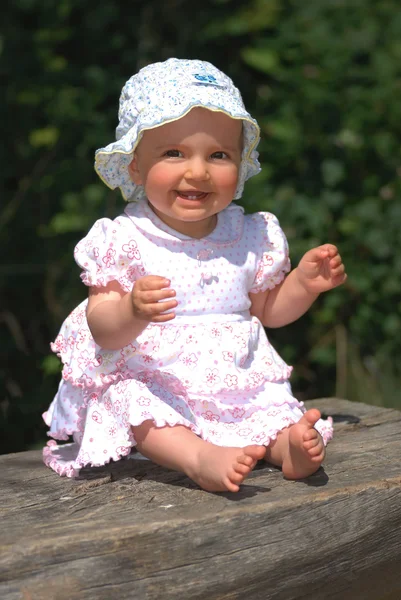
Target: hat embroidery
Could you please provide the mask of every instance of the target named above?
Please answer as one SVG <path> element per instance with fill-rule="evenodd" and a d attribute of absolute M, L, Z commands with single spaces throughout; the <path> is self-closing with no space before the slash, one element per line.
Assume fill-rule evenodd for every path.
<path fill-rule="evenodd" d="M 223 83 L 218 81 L 213 75 L 207 73 L 203 74 L 198 73 L 194 73 L 194 77 L 197 81 L 198 82 L 207 85 L 212 85 L 224 88 L 226 87 Z"/>

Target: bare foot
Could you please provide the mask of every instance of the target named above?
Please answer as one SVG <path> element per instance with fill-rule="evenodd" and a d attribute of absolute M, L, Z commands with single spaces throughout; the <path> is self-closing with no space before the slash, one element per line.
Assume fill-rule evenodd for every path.
<path fill-rule="evenodd" d="M 252 445 L 242 448 L 217 446 L 200 438 L 189 429 L 180 425 L 169 427 L 156 427 L 152 421 L 148 420 L 132 429 L 138 450 L 145 456 L 157 464 L 184 473 L 205 490 L 212 492 L 226 491 L 237 492 L 240 485 L 256 465 L 257 461 L 265 457 L 266 451 L 265 446 Z"/>
<path fill-rule="evenodd" d="M 325 447 L 321 436 L 314 427 L 315 423 L 320 419 L 321 415 L 318 409 L 309 409 L 297 423 L 288 428 L 288 450 L 283 454 L 282 471 L 284 476 L 290 479 L 299 479 L 304 478 L 314 473 L 319 468 L 325 457 Z"/>
<path fill-rule="evenodd" d="M 197 459 L 194 464 L 187 472 L 187 475 L 197 483 L 202 488 L 207 491 L 213 492 L 226 491 L 235 492 L 239 491 L 240 485 L 254 468 L 257 462 L 265 456 L 266 450 L 265 446 L 251 445 L 244 448 L 226 447 L 221 447 L 208 443 L 204 443 L 199 448 L 197 454 Z"/>

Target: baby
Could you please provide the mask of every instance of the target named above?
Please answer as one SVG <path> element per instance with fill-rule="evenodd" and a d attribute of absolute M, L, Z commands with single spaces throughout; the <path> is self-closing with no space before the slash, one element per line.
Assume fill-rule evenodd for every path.
<path fill-rule="evenodd" d="M 256 149 L 261 134 L 257 123 L 244 108 L 241 95 L 230 79 L 211 64 L 197 60 L 170 59 L 144 68 L 128 81 L 121 92 L 117 141 L 96 152 L 96 171 L 110 188 L 119 187 L 128 203 L 123 214 L 114 220 L 100 219 L 76 246 L 75 259 L 82 269 L 81 279 L 89 288 L 89 297 L 69 315 L 52 347 L 64 364 L 59 390 L 44 418 L 54 439 L 66 440 L 72 435 L 75 443 L 59 446 L 52 440 L 44 450 L 45 463 L 62 475 L 75 476 L 84 465 L 101 465 L 128 455 L 134 447 L 157 464 L 185 473 L 205 491 L 236 491 L 261 458 L 281 468 L 285 478 L 302 479 L 317 471 L 325 456 L 325 446 L 332 436 L 332 420 L 323 421 L 318 409 L 307 410 L 292 395 L 289 380 L 291 369 L 268 342 L 264 327 L 280 327 L 300 318 L 320 294 L 342 284 L 347 276 L 337 247 L 328 243 L 308 251 L 291 272 L 287 242 L 275 216 L 267 211 L 245 216 L 241 206 L 232 201 L 241 197 L 245 181 L 260 171 Z"/>

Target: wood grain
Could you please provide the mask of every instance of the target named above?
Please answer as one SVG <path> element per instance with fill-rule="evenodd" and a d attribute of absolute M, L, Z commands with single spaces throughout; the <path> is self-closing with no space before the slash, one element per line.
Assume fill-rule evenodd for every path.
<path fill-rule="evenodd" d="M 0 523 L 0 600 L 110 600 L 115 599 L 184 600 L 332 600 L 378 600 L 387 594 L 401 595 L 401 412 L 337 399 L 322 399 L 310 403 L 335 418 L 335 439 L 330 443 L 324 467 L 311 477 L 298 482 L 285 480 L 279 469 L 262 464 L 253 472 L 238 494 L 211 494 L 203 491 L 181 474 L 170 472 L 136 456 L 102 468 L 84 470 L 79 481 L 60 478 L 42 464 L 40 452 L 30 452 L 0 456 Z"/>

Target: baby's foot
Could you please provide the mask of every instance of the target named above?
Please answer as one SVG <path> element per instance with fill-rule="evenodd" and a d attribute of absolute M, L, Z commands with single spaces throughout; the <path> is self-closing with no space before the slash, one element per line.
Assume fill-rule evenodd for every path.
<path fill-rule="evenodd" d="M 235 492 L 239 490 L 240 485 L 253 469 L 258 461 L 265 456 L 266 450 L 264 446 L 251 445 L 244 448 L 226 447 L 222 447 L 207 443 L 199 448 L 196 461 L 193 467 L 187 471 L 188 476 L 192 479 L 202 488 L 207 491 L 214 492 L 226 491 Z"/>
<path fill-rule="evenodd" d="M 314 427 L 315 423 L 320 419 L 321 415 L 317 409 L 309 409 L 302 417 L 299 421 L 288 429 L 288 452 L 284 457 L 282 468 L 283 475 L 290 479 L 299 479 L 304 478 L 314 473 L 319 467 L 323 461 L 325 456 L 325 447 L 321 436 Z"/>

